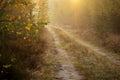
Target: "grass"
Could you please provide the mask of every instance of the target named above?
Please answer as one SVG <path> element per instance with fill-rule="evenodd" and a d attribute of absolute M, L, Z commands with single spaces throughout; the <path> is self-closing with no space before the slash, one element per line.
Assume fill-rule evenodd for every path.
<path fill-rule="evenodd" d="M 40 80 L 53 80 L 55 77 L 56 76 L 55 71 L 57 70 L 57 66 L 56 63 L 57 63 L 54 56 L 53 52 L 54 42 L 53 44 L 53 39 L 50 34 L 47 30 L 48 29 L 45 29 L 43 37 L 46 42 L 45 54 L 44 59 L 45 59 L 45 63 L 43 67 L 42 68 L 42 74 L 40 78 Z"/>
<path fill-rule="evenodd" d="M 81 75 L 81 73 L 85 75 L 86 79 L 87 80 L 120 80 L 120 66 L 117 65 L 111 62 L 105 57 L 98 54 L 88 49 L 83 46 L 80 45 L 72 39 L 66 35 L 66 34 L 59 30 L 55 29 L 56 33 L 58 33 L 59 38 L 60 37 L 62 44 L 62 46 L 61 47 L 68 51 L 69 55 L 73 57 L 74 58 L 74 62 L 73 62 L 76 68 L 80 73 Z"/>
<path fill-rule="evenodd" d="M 91 29 L 89 25 L 89 28 L 83 27 L 82 28 L 78 27 L 74 27 L 70 26 L 72 27 L 66 28 L 66 30 L 68 30 L 74 34 L 75 34 L 75 36 L 88 42 L 92 44 L 96 45 L 105 49 L 108 51 L 109 51 L 115 54 L 120 55 L 120 47 L 119 49 L 120 45 L 120 36 L 117 34 L 112 33 L 114 32 L 110 32 L 104 31 L 100 33 L 99 28 L 97 32 L 92 28 Z M 63 28 L 65 29 L 65 27 Z"/>

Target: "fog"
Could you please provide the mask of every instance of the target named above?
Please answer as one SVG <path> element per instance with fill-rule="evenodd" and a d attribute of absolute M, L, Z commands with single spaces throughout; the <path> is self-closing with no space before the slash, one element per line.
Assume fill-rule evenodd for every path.
<path fill-rule="evenodd" d="M 80 3 L 75 2 L 77 3 L 73 3 L 69 0 L 70 1 L 66 0 L 49 0 L 49 7 L 50 17 L 50 21 L 53 23 L 68 24 L 70 24 L 72 21 L 72 23 L 76 23 L 78 20 L 78 18 L 80 14 L 80 12 L 83 12 L 83 8 L 79 6 L 82 4 Z"/>
<path fill-rule="evenodd" d="M 65 28 L 65 24 L 66 25 L 70 26 L 67 28 L 71 29 L 72 33 L 74 30 L 76 35 L 76 32 L 78 35 L 84 39 L 92 42 L 96 44 L 99 44 L 103 46 L 108 46 L 106 47 L 113 49 L 114 47 L 117 52 L 118 50 L 119 49 L 115 47 L 118 46 L 120 38 L 119 36 L 120 32 L 120 27 L 119 23 L 120 19 L 120 13 L 119 9 L 120 5 L 120 1 L 118 0 L 113 1 L 111 0 L 76 0 L 49 0 L 48 4 L 49 6 L 49 13 L 50 23 L 60 25 L 64 25 L 61 27 Z M 112 43 L 114 44 L 111 44 Z"/>

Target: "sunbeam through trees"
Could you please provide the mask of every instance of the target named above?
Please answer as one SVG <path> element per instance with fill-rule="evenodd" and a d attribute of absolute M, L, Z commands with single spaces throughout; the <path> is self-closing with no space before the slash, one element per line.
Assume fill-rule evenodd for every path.
<path fill-rule="evenodd" d="M 120 23 L 120 0 L 0 0 L 0 80 L 120 80 Z"/>

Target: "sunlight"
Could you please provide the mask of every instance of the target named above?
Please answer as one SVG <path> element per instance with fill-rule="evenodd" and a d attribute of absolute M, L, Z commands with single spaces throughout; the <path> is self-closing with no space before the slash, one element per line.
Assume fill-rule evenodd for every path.
<path fill-rule="evenodd" d="M 70 5 L 75 8 L 78 7 L 82 6 L 84 2 L 83 0 L 70 0 Z"/>
<path fill-rule="evenodd" d="M 71 3 L 74 5 L 78 4 L 80 1 L 81 0 L 71 0 Z"/>
<path fill-rule="evenodd" d="M 78 3 L 80 1 L 78 0 L 70 0 L 74 3 Z"/>

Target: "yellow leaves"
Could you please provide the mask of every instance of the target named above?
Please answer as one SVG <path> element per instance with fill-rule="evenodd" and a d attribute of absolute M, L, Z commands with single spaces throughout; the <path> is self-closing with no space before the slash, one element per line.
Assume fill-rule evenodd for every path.
<path fill-rule="evenodd" d="M 25 27 L 31 27 L 33 25 L 30 23 Z"/>
<path fill-rule="evenodd" d="M 30 31 L 31 27 L 33 24 L 29 23 L 31 24 L 29 24 L 24 28 L 29 31 Z"/>
<path fill-rule="evenodd" d="M 4 68 L 8 68 L 11 67 L 11 64 L 7 64 L 9 65 L 3 65 Z"/>
<path fill-rule="evenodd" d="M 26 19 L 29 21 L 27 22 L 30 22 L 30 18 Z"/>
<path fill-rule="evenodd" d="M 20 32 L 16 32 L 17 35 L 23 34 Z"/>
<path fill-rule="evenodd" d="M 21 16 L 18 16 L 18 20 L 21 20 Z"/>
<path fill-rule="evenodd" d="M 36 29 L 35 32 L 38 33 L 39 31 L 40 30 Z"/>
<path fill-rule="evenodd" d="M 34 24 L 29 23 L 31 24 L 28 24 L 29 28 L 30 27 Z"/>
<path fill-rule="evenodd" d="M 30 31 L 30 27 L 25 27 L 26 30 Z"/>

